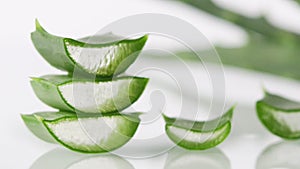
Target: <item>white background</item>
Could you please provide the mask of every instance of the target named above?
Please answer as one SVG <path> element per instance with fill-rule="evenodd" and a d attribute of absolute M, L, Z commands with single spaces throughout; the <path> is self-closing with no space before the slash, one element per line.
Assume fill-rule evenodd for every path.
<path fill-rule="evenodd" d="M 0 1 L 0 35 L 1 39 L 0 43 L 1 55 L 0 67 L 1 78 L 0 99 L 1 103 L 0 124 L 1 137 L 0 142 L 0 168 L 13 169 L 28 169 L 37 158 L 58 146 L 45 143 L 37 139 L 27 130 L 20 117 L 20 113 L 31 113 L 37 111 L 52 110 L 36 98 L 29 84 L 29 77 L 61 72 L 49 66 L 35 50 L 30 39 L 30 34 L 34 29 L 34 19 L 38 18 L 43 25 L 52 33 L 76 38 L 95 33 L 107 24 L 123 17 L 148 12 L 169 14 L 184 19 L 195 26 L 213 43 L 224 46 L 230 47 L 243 45 L 247 41 L 247 36 L 244 31 L 235 26 L 180 3 L 172 1 L 152 1 L 148 0 L 126 1 L 119 0 L 105 1 L 61 1 L 57 0 L 47 1 L 38 1 L 30 0 L 24 1 L 18 0 Z M 238 130 L 234 131 L 231 137 L 219 147 L 230 160 L 232 169 L 247 168 L 251 169 L 255 167 L 255 163 L 258 156 L 264 148 L 280 139 L 268 133 L 255 119 L 254 104 L 256 100 L 262 97 L 261 82 L 272 91 L 300 100 L 300 83 L 291 80 L 283 79 L 278 77 L 231 68 L 226 68 L 226 87 L 227 97 L 244 105 L 237 110 L 243 114 L 234 119 L 234 127 L 238 128 L 242 123 L 238 117 L 252 117 L 253 125 L 257 125 L 257 131 L 253 130 L 253 126 L 249 126 L 249 132 L 239 135 Z M 254 17 L 264 14 L 276 25 L 295 31 L 300 33 L 300 11 L 295 4 L 288 0 L 257 0 L 253 1 L 239 0 L 218 0 L 217 3 L 224 6 Z M 136 168 L 163 168 L 166 155 L 159 158 L 144 160 L 130 160 Z M 159 45 L 169 49 L 176 48 L 170 44 L 153 42 L 150 38 L 149 46 Z"/>

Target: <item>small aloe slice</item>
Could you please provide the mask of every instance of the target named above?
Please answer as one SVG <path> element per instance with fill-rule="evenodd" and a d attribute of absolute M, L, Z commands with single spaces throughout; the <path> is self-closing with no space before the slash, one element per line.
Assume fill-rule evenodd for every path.
<path fill-rule="evenodd" d="M 267 129 L 274 134 L 280 137 L 288 139 L 300 139 L 300 103 L 284 98 L 280 96 L 269 93 L 266 91 L 263 99 L 258 101 L 256 105 L 257 114 L 260 120 Z"/>
<path fill-rule="evenodd" d="M 119 148 L 130 140 L 133 136 L 138 127 L 140 120 L 138 117 L 138 113 L 128 114 L 126 115 L 117 113 L 103 116 L 83 116 L 79 118 L 73 113 L 65 112 L 59 111 L 61 112 L 42 112 L 29 115 L 22 115 L 23 120 L 31 132 L 39 138 L 45 141 L 53 143 L 59 143 L 69 149 L 80 152 L 89 153 L 98 153 L 110 151 Z"/>
<path fill-rule="evenodd" d="M 56 36 L 48 33 L 40 24 L 36 19 L 36 31 L 31 33 L 31 38 L 33 43 L 35 47 L 47 62 L 56 68 L 70 72 L 73 72 L 75 67 L 80 71 L 88 73 L 105 77 L 114 75 L 119 74 L 125 71 L 136 59 L 139 53 L 144 46 L 147 40 L 147 35 L 141 37 L 137 39 L 128 39 L 116 41 L 115 42 L 95 43 L 109 38 L 116 39 L 115 36 L 109 35 L 110 36 L 102 35 L 104 36 L 91 37 L 91 43 L 85 42 L 90 39 L 89 37 L 78 40 Z M 99 39 L 100 40 L 95 40 L 95 38 Z"/>
<path fill-rule="evenodd" d="M 77 110 L 75 111 L 90 113 L 108 113 L 113 112 L 120 111 L 124 109 L 132 104 L 140 97 L 144 90 L 147 84 L 148 80 L 147 78 L 135 77 L 122 77 L 111 80 L 103 80 L 81 79 L 73 79 L 66 75 L 47 75 L 39 78 L 32 78 L 31 83 L 33 89 L 38 98 L 46 104 L 50 106 L 61 110 L 72 111 Z"/>
<path fill-rule="evenodd" d="M 234 107 L 230 108 L 223 116 L 213 120 L 207 121 L 193 121 L 182 119 L 171 118 L 164 115 L 165 123 L 166 121 L 165 129 L 167 134 L 172 141 L 178 145 L 182 147 L 187 149 L 200 150 L 208 149 L 214 147 L 222 142 L 226 139 L 229 134 L 231 130 L 231 121 L 233 114 Z"/>

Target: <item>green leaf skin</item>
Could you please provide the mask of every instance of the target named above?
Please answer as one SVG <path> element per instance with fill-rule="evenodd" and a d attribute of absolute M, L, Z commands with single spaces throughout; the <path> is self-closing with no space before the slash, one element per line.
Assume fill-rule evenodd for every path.
<path fill-rule="evenodd" d="M 136 39 L 128 39 L 107 43 L 100 43 L 96 44 L 92 43 L 86 43 L 91 37 L 91 42 L 94 41 L 101 42 L 101 39 L 106 39 L 109 37 L 114 40 L 113 35 L 106 36 L 108 35 L 82 38 L 81 40 L 73 40 L 75 39 L 61 37 L 50 34 L 43 28 L 36 19 L 36 30 L 31 33 L 31 38 L 34 45 L 37 50 L 48 63 L 54 67 L 72 73 L 76 67 L 76 72 L 80 72 L 87 73 L 103 77 L 110 77 L 121 73 L 125 71 L 136 59 L 139 53 L 144 46 L 147 40 L 147 35 L 141 37 Z M 84 53 L 88 48 L 95 51 L 100 49 L 109 48 L 108 52 L 100 53 L 93 53 L 93 55 L 99 55 L 101 59 L 96 62 L 96 60 L 90 60 L 91 63 L 97 64 L 97 66 L 93 66 L 89 67 L 79 62 L 89 60 L 91 56 L 86 56 L 88 53 Z M 78 52 L 83 54 L 79 56 L 79 60 L 76 61 L 76 57 L 72 55 L 71 47 L 78 48 Z M 95 40 L 95 38 L 99 38 L 99 40 Z"/>
<path fill-rule="evenodd" d="M 132 104 L 140 97 L 144 90 L 148 82 L 148 78 L 134 77 L 122 77 L 111 80 L 109 79 L 107 80 L 81 79 L 72 78 L 66 75 L 47 75 L 39 78 L 32 78 L 31 83 L 33 89 L 38 98 L 43 102 L 48 105 L 54 108 L 67 111 L 75 111 L 89 113 L 108 113 L 120 111 L 126 108 Z M 66 96 L 63 92 L 62 88 L 69 85 L 73 86 L 76 85 L 82 85 L 89 84 L 96 87 L 92 87 L 82 88 L 86 91 L 82 93 L 79 92 L 83 92 L 78 88 L 74 87 L 72 96 L 74 96 L 74 102 L 72 103 L 68 102 L 68 98 L 71 96 Z M 96 103 L 89 108 L 83 107 L 79 103 L 84 102 L 84 96 L 89 98 Z M 99 89 L 104 88 L 108 83 L 112 87 L 110 91 L 104 91 L 104 93 L 94 93 Z M 97 97 L 103 100 L 97 102 L 93 100 Z M 111 95 L 112 93 L 115 95 L 106 97 L 107 95 Z M 117 85 L 120 81 L 121 85 Z M 85 103 L 90 104 L 86 100 Z"/>
<path fill-rule="evenodd" d="M 300 103 L 293 101 L 290 100 L 267 92 L 265 92 L 265 97 L 261 100 L 259 100 L 256 104 L 257 115 L 260 120 L 265 127 L 272 133 L 280 137 L 287 139 L 300 139 Z"/>
<path fill-rule="evenodd" d="M 68 112 L 61 112 L 42 112 L 36 113 L 29 115 L 21 115 L 23 120 L 28 128 L 34 135 L 43 140 L 49 142 L 54 143 L 58 143 L 71 150 L 84 153 L 100 153 L 114 150 L 122 146 L 128 142 L 132 138 L 136 131 L 139 125 L 140 121 L 138 113 L 126 114 L 121 114 L 117 113 L 106 115 L 89 116 L 89 115 L 80 117 L 80 121 L 76 114 Z M 95 122 L 93 124 L 96 130 L 97 128 L 97 124 L 104 124 L 111 128 L 108 130 L 104 127 L 95 132 L 91 134 L 86 130 L 93 128 L 93 126 L 86 127 L 84 126 L 91 122 Z M 92 134 L 98 133 L 101 134 L 101 132 L 107 135 L 101 137 L 99 143 L 95 140 L 91 140 Z M 73 124 L 74 128 L 68 127 L 61 127 L 69 124 Z M 89 143 L 84 142 L 86 138 L 89 139 Z M 112 128 L 108 123 L 113 123 Z M 65 137 L 69 137 L 67 141 Z M 59 135 L 63 133 L 65 135 Z"/>
<path fill-rule="evenodd" d="M 35 136 L 44 141 L 51 143 L 56 143 L 55 139 L 52 138 L 47 129 L 42 122 L 38 120 L 36 116 L 34 114 L 28 115 L 24 115 L 22 114 L 21 116 L 23 120 L 28 128 Z"/>
<path fill-rule="evenodd" d="M 171 118 L 164 115 L 165 123 L 166 121 L 165 129 L 167 134 L 172 141 L 176 144 L 186 149 L 197 150 L 203 150 L 211 148 L 216 146 L 225 140 L 229 134 L 231 130 L 231 120 L 233 115 L 234 107 L 233 107 L 224 114 L 224 115 L 218 118 L 208 121 L 194 121 L 182 119 Z M 205 135 L 210 136 L 204 140 L 200 141 L 200 137 L 202 137 Z M 193 135 L 193 138 L 198 140 L 190 140 L 187 138 Z M 184 135 L 180 134 L 179 131 L 185 131 Z"/>

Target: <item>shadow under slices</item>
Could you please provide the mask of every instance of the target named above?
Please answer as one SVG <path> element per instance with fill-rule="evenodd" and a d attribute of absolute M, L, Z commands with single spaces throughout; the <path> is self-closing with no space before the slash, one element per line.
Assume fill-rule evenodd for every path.
<path fill-rule="evenodd" d="M 191 169 L 197 169 L 201 168 L 214 169 L 230 169 L 231 167 L 230 162 L 228 158 L 220 149 L 216 148 L 211 149 L 203 151 L 193 151 L 187 150 L 177 147 L 168 152 L 168 157 L 164 168 L 167 169 L 184 169 L 182 168 Z"/>
<path fill-rule="evenodd" d="M 256 163 L 256 169 L 273 169 L 278 168 L 295 169 L 299 169 L 300 167 L 300 141 L 281 141 L 281 142 L 269 145 L 259 156 Z"/>
<path fill-rule="evenodd" d="M 105 154 L 97 155 L 81 154 L 58 148 L 57 148 L 46 153 L 40 157 L 34 162 L 30 168 L 31 169 L 88 169 L 86 168 L 93 169 L 113 169 L 111 168 L 118 169 L 134 169 L 134 167 L 126 160 L 118 156 L 107 153 Z"/>

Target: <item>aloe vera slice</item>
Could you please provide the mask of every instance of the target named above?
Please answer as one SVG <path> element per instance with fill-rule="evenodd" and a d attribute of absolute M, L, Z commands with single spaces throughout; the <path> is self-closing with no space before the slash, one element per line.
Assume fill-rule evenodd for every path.
<path fill-rule="evenodd" d="M 121 40 L 113 42 L 99 43 L 90 43 L 84 42 L 89 39 L 89 37 L 78 40 L 56 36 L 48 33 L 40 24 L 36 19 L 36 30 L 31 33 L 31 38 L 33 43 L 35 47 L 38 51 L 48 63 L 57 68 L 64 71 L 73 72 L 75 67 L 80 71 L 105 77 L 114 75 L 119 74 L 125 71 L 136 59 L 139 53 L 144 46 L 147 40 L 147 35 L 141 37 L 136 39 L 129 39 Z M 107 39 L 106 35 L 102 36 L 97 36 L 97 41 L 101 41 L 101 39 Z M 94 37 L 90 38 L 94 41 Z"/>
<path fill-rule="evenodd" d="M 287 99 L 277 95 L 272 94 L 266 91 L 265 90 L 265 95 L 263 99 L 259 100 L 256 104 L 256 106 L 257 114 L 260 120 L 267 129 L 274 134 L 280 137 L 288 139 L 300 139 L 300 103 Z"/>
<path fill-rule="evenodd" d="M 117 113 L 103 116 L 104 115 L 92 116 L 85 116 L 78 118 L 76 114 L 67 112 L 42 112 L 29 115 L 22 115 L 23 120 L 31 132 L 42 140 L 54 143 L 59 143 L 69 149 L 80 152 L 89 153 L 99 153 L 109 151 L 111 151 L 120 147 L 129 141 L 133 136 L 138 127 L 140 120 L 137 113 L 125 115 Z"/>
<path fill-rule="evenodd" d="M 107 113 L 111 112 L 120 111 L 124 109 L 132 104 L 140 97 L 144 90 L 147 84 L 148 80 L 147 78 L 135 77 L 124 77 L 118 78 L 111 80 L 97 80 L 97 81 L 89 79 L 74 79 L 66 75 L 47 75 L 39 78 L 32 78 L 31 83 L 33 89 L 38 98 L 46 104 L 50 106 L 61 110 L 72 111 L 77 110 L 75 111 L 90 113 Z"/>
<path fill-rule="evenodd" d="M 211 148 L 216 146 L 225 140 L 229 134 L 231 130 L 231 121 L 233 114 L 234 107 L 233 107 L 224 114 L 224 115 L 218 118 L 208 121 L 194 121 L 182 119 L 171 118 L 164 115 L 165 123 L 166 121 L 165 129 L 167 134 L 172 141 L 183 148 L 195 150 L 202 150 Z"/>

